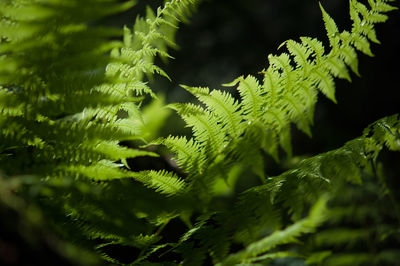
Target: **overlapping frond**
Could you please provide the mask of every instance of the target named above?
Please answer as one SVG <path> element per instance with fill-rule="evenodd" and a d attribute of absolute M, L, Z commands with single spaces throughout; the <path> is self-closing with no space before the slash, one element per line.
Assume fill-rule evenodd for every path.
<path fill-rule="evenodd" d="M 128 89 L 128 94 L 139 95 L 146 93 L 154 97 L 155 95 L 145 82 L 143 83 L 144 76 L 151 76 L 155 73 L 169 78 L 167 74 L 158 66 L 153 63 L 156 56 L 166 59 L 171 57 L 168 53 L 167 48 L 176 46 L 174 40 L 178 25 L 181 20 L 185 20 L 197 6 L 199 2 L 198 0 L 185 0 L 181 1 L 173 0 L 167 2 L 154 13 L 152 9 L 147 8 L 147 12 L 146 17 L 142 18 L 138 16 L 132 29 L 124 26 L 124 39 L 122 47 L 113 50 L 111 55 L 116 60 L 107 66 L 106 75 L 112 80 L 108 86 L 122 86 Z"/>
<path fill-rule="evenodd" d="M 221 265 L 235 265 L 239 263 L 246 263 L 259 260 L 266 260 L 270 258 L 266 257 L 262 257 L 264 253 L 272 249 L 278 245 L 280 245 L 298 241 L 296 238 L 303 234 L 311 233 L 326 220 L 326 206 L 327 198 L 321 198 L 313 207 L 310 212 L 309 216 L 299 221 L 280 231 L 275 231 L 270 235 L 247 246 L 246 249 L 235 254 L 230 255 L 226 260 L 221 263 Z M 285 257 L 290 256 L 290 254 L 285 254 Z"/>
<path fill-rule="evenodd" d="M 166 75 L 153 61 L 155 56 L 166 56 L 166 46 L 161 42 L 173 42 L 173 34 L 169 31 L 174 28 L 173 33 L 179 20 L 196 6 L 196 1 L 170 1 L 155 15 L 150 12 L 145 20 L 139 19 L 132 34 L 126 27 L 124 34 L 124 42 L 109 41 L 110 37 L 119 36 L 122 32 L 111 28 L 91 27 L 87 24 L 98 21 L 102 17 L 131 8 L 134 2 L 115 3 L 108 1 L 99 3 L 93 0 L 82 5 L 78 0 L 65 5 L 62 1 L 33 1 L 29 3 L 23 1 L 5 2 L 1 4 L 1 13 L 4 18 L 1 23 L 2 34 L 0 75 L 2 87 L 1 91 L 2 113 L 1 123 L 4 142 L 3 149 L 23 155 L 27 147 L 33 148 L 32 164 L 37 168 L 37 174 L 55 165 L 68 163 L 69 172 L 76 168 L 79 176 L 94 170 L 89 176 L 97 180 L 114 179 L 109 175 L 101 176 L 103 165 L 97 165 L 100 160 L 121 161 L 138 156 L 155 155 L 148 152 L 120 147 L 119 142 L 129 140 L 140 139 L 144 122 L 136 104 L 140 100 L 139 96 L 144 92 L 153 94 L 143 79 L 143 74 L 156 73 Z M 13 170 L 7 160 L 16 160 L 12 157 L 5 156 L 4 167 L 11 174 Z M 21 165 L 18 171 L 30 173 L 30 168 Z M 116 176 L 124 176 L 125 172 L 114 168 Z M 89 14 L 85 10 L 94 6 L 97 8 Z M 12 150 L 5 143 L 12 144 Z"/>
<path fill-rule="evenodd" d="M 304 260 L 308 263 L 332 263 L 344 260 L 344 256 L 348 256 L 348 262 L 353 260 L 357 254 L 337 254 L 333 252 L 327 252 L 324 245 L 330 245 L 341 246 L 344 241 L 350 247 L 352 242 L 363 241 L 363 237 L 370 237 L 377 233 L 364 228 L 356 230 L 343 228 L 329 228 L 344 219 L 351 224 L 355 222 L 381 222 L 382 216 L 372 213 L 368 207 L 361 209 L 356 209 L 357 203 L 349 205 L 349 201 L 354 200 L 355 195 L 366 196 L 360 188 L 364 187 L 376 196 L 382 195 L 381 181 L 374 177 L 374 188 L 364 182 L 370 183 L 370 177 L 364 175 L 370 171 L 370 164 L 378 155 L 380 150 L 385 146 L 390 149 L 399 151 L 399 147 L 392 148 L 392 144 L 384 142 L 385 136 L 381 134 L 382 125 L 396 136 L 400 128 L 398 115 L 396 115 L 379 120 L 369 126 L 361 137 L 348 142 L 341 148 L 306 159 L 298 163 L 297 167 L 278 176 L 268 178 L 264 185 L 253 187 L 241 193 L 239 199 L 232 208 L 224 209 L 213 213 L 195 227 L 192 234 L 184 238 L 177 248 L 181 253 L 186 254 L 188 248 L 197 247 L 190 252 L 199 264 L 204 261 L 207 251 L 213 259 L 214 264 L 223 265 L 250 264 L 260 262 L 266 263 L 277 258 L 292 257 Z M 244 248 L 225 257 L 219 257 L 213 252 L 223 248 L 229 248 L 234 244 L 242 244 Z M 382 254 L 374 254 L 374 261 L 390 261 L 389 250 L 382 250 Z M 297 237 L 304 236 L 308 234 L 310 235 L 310 243 L 303 248 Z M 292 222 L 282 220 L 284 213 L 290 213 Z M 323 222 L 323 229 L 315 234 L 311 234 L 317 230 Z M 310 250 L 306 249 L 308 245 L 319 247 Z M 304 217 L 305 210 L 309 210 L 309 216 Z M 384 200 L 379 200 L 380 204 L 389 204 Z M 393 231 L 393 227 L 389 227 L 386 232 Z M 398 135 L 392 142 L 400 140 Z M 224 246 L 218 239 L 224 239 Z M 358 193 L 354 191 L 356 187 L 360 189 Z M 214 236 L 215 240 L 210 240 L 210 236 Z M 375 146 L 370 143 L 380 143 Z M 351 190 L 347 193 L 345 187 Z M 334 238 L 331 234 L 338 234 Z M 225 243 L 231 241 L 229 245 Z"/>
<path fill-rule="evenodd" d="M 154 95 L 145 81 L 145 74 L 157 73 L 166 76 L 165 72 L 153 63 L 155 56 L 167 57 L 166 43 L 172 45 L 176 26 L 181 18 L 188 15 L 198 1 L 170 1 L 154 15 L 149 13 L 145 21 L 139 18 L 133 34 L 126 27 L 125 31 L 101 26 L 103 17 L 125 11 L 134 5 L 134 1 L 115 1 L 109 0 L 71 1 L 47 0 L 21 1 L 1 1 L 0 6 L 0 127 L 0 170 L 10 177 L 28 175 L 31 187 L 37 187 L 38 204 L 48 208 L 51 226 L 58 230 L 63 223 L 68 223 L 68 229 L 60 233 L 67 240 L 89 242 L 92 247 L 96 239 L 109 244 L 129 245 L 142 248 L 145 242 L 141 234 L 152 235 L 151 230 L 169 222 L 166 218 L 177 209 L 170 208 L 152 209 L 143 201 L 153 202 L 181 194 L 186 184 L 174 174 L 163 171 L 151 171 L 131 172 L 127 160 L 141 156 L 159 156 L 152 152 L 125 147 L 120 142 L 145 138 L 144 119 L 138 107 L 144 93 Z M 116 182 L 127 183 L 132 190 L 123 192 L 122 198 L 136 190 L 137 194 L 124 201 L 119 196 L 116 202 L 105 203 L 98 193 L 102 192 L 104 197 L 113 198 L 121 192 L 110 191 L 108 186 L 115 186 Z M 131 230 L 120 222 L 131 221 Z M 124 35 L 124 41 L 113 41 Z M 148 240 L 146 246 L 157 240 Z M 143 221 L 142 217 L 149 217 L 149 221 Z M 140 192 L 140 187 L 149 189 Z M 139 201 L 135 208 L 133 201 Z M 142 28 L 141 22 L 148 26 Z M 141 197 L 147 193 L 149 198 Z"/>

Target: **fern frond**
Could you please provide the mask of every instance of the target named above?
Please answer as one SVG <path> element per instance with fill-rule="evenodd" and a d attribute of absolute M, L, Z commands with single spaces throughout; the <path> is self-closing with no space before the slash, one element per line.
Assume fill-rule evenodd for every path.
<path fill-rule="evenodd" d="M 115 142 L 102 142 L 97 145 L 95 145 L 95 150 L 103 154 L 108 158 L 112 160 L 118 160 L 137 157 L 140 156 L 158 156 L 158 155 L 152 152 L 126 148 L 118 145 L 118 142 L 114 141 Z"/>
<path fill-rule="evenodd" d="M 241 97 L 239 104 L 228 94 L 224 92 L 211 91 L 207 88 L 184 87 L 207 106 L 207 110 L 201 110 L 194 106 L 181 108 L 175 107 L 188 125 L 192 128 L 197 141 L 203 143 L 210 142 L 217 152 L 222 151 L 223 146 L 230 146 L 224 135 L 245 138 L 246 125 L 259 121 L 266 124 L 261 135 L 264 140 L 254 142 L 253 150 L 261 148 L 271 154 L 274 158 L 278 159 L 278 143 L 288 155 L 292 154 L 290 131 L 290 124 L 295 123 L 300 130 L 311 136 L 311 126 L 313 122 L 313 114 L 317 97 L 317 90 L 336 103 L 334 77 L 351 80 L 347 65 L 357 74 L 358 63 L 354 47 L 368 54 L 369 46 L 365 36 L 369 31 L 354 26 L 351 33 L 345 31 L 341 33 L 333 19 L 329 15 L 320 5 L 331 48 L 327 54 L 320 40 L 305 37 L 301 37 L 301 43 L 290 40 L 284 43 L 289 52 L 278 55 L 268 55 L 269 65 L 268 69 L 263 71 L 264 81 L 262 87 L 254 77 L 240 78 L 225 86 L 233 86 L 238 85 L 238 90 Z M 356 17 L 360 17 L 357 12 L 361 12 L 365 17 L 377 11 L 372 10 L 359 11 L 364 8 L 360 5 L 354 6 L 357 1 L 353 1 L 350 5 L 351 18 L 358 24 Z M 228 130 L 217 138 L 217 131 L 222 131 L 226 128 Z M 374 21 L 379 19 L 374 17 L 369 20 L 369 25 L 373 25 Z M 188 113 L 187 109 L 192 109 L 191 114 Z"/>
<path fill-rule="evenodd" d="M 89 178 L 93 180 L 101 181 L 115 179 L 120 179 L 126 177 L 127 172 L 120 169 L 120 165 L 116 164 L 111 161 L 104 160 L 90 166 L 82 165 L 77 165 L 59 166 L 57 170 L 62 174 L 66 173 L 73 176 L 83 176 Z"/>
<path fill-rule="evenodd" d="M 309 216 L 297 222 L 283 230 L 277 231 L 266 237 L 249 245 L 246 249 L 235 254 L 229 256 L 221 265 L 233 265 L 237 263 L 246 263 L 248 259 L 252 260 L 275 247 L 275 246 L 292 242 L 297 242 L 296 238 L 303 234 L 306 234 L 314 231 L 317 227 L 323 223 L 326 218 L 326 208 L 327 198 L 323 197 L 314 205 L 310 212 Z"/>
<path fill-rule="evenodd" d="M 107 75 L 111 78 L 116 78 L 125 83 L 140 82 L 144 75 L 151 76 L 154 74 L 158 74 L 170 79 L 163 69 L 157 66 L 153 63 L 156 56 L 159 56 L 164 59 L 172 57 L 167 52 L 167 47 L 175 47 L 174 38 L 180 19 L 186 18 L 197 5 L 201 1 L 195 0 L 187 0 L 179 1 L 174 0 L 166 2 L 164 6 L 159 8 L 156 14 L 149 8 L 147 8 L 146 18 L 137 17 L 136 21 L 132 30 L 124 26 L 124 44 L 122 48 L 113 50 L 112 55 L 116 62 L 108 65 L 107 70 Z M 131 87 L 132 91 L 138 94 L 144 92 L 154 96 L 151 90 L 146 84 L 142 84 L 141 89 L 137 91 L 135 87 Z"/>
<path fill-rule="evenodd" d="M 367 136 L 348 142 L 345 146 L 339 149 L 301 161 L 296 169 L 290 170 L 277 177 L 269 177 L 265 184 L 249 190 L 242 194 L 243 204 L 238 206 L 253 206 L 247 210 L 251 213 L 244 212 L 243 216 L 255 216 L 254 209 L 260 208 L 270 219 L 275 220 L 272 215 L 274 206 L 283 206 L 292 215 L 292 219 L 296 221 L 301 218 L 302 213 L 309 203 L 314 201 L 320 197 L 321 193 L 338 185 L 344 183 L 351 183 L 360 185 L 363 182 L 360 171 L 368 165 L 371 159 L 376 158 L 380 149 L 375 147 L 370 146 L 371 141 L 383 138 L 379 134 L 369 133 L 367 138 Z M 389 127 L 394 131 L 398 126 L 398 118 L 395 116 L 381 120 L 384 121 L 390 121 Z M 379 121 L 370 126 L 371 130 L 379 132 Z M 245 222 L 247 218 L 241 218 L 243 225 L 253 224 L 252 229 L 257 228 L 254 224 L 256 222 Z M 266 203 L 269 199 L 273 207 L 267 208 L 270 203 Z M 386 144 L 381 142 L 380 147 Z M 262 225 L 266 226 L 267 222 Z M 341 193 L 341 197 L 345 196 Z"/>
<path fill-rule="evenodd" d="M 348 247 L 354 245 L 359 241 L 363 242 L 364 241 L 368 241 L 371 233 L 370 230 L 366 230 L 365 228 L 361 229 L 341 228 L 335 228 L 333 229 L 323 230 L 317 233 L 319 234 L 315 236 L 315 244 L 319 246 L 325 245 L 332 246 L 339 246 L 344 245 Z"/>

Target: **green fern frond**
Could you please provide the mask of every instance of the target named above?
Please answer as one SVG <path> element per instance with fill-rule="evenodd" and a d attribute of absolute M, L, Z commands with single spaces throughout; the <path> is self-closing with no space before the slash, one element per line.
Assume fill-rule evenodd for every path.
<path fill-rule="evenodd" d="M 315 244 L 320 246 L 322 245 L 335 246 L 339 246 L 344 245 L 348 247 L 354 245 L 358 241 L 368 241 L 369 237 L 372 232 L 364 228 L 362 229 L 338 228 L 323 230 L 319 232 L 314 238 Z"/>
<path fill-rule="evenodd" d="M 180 19 L 186 18 L 197 5 L 200 1 L 196 0 L 187 0 L 179 1 L 174 0 L 166 2 L 164 6 L 159 8 L 156 14 L 149 8 L 146 9 L 147 13 L 145 18 L 137 17 L 136 21 L 132 30 L 124 26 L 124 46 L 120 49 L 114 49 L 112 55 L 118 62 L 109 65 L 107 69 L 109 76 L 120 79 L 124 82 L 141 81 L 144 75 L 151 76 L 156 73 L 170 79 L 164 71 L 153 63 L 156 56 L 160 56 L 164 59 L 170 58 L 166 48 L 171 47 L 175 47 L 174 38 Z M 135 93 L 147 92 L 152 93 L 147 84 L 144 89 Z"/>
<path fill-rule="evenodd" d="M 345 31 L 341 33 L 334 21 L 320 5 L 331 49 L 327 54 L 322 44 L 319 40 L 306 37 L 301 37 L 301 43 L 290 40 L 284 43 L 289 52 L 278 55 L 268 55 L 269 65 L 268 69 L 263 71 L 264 81 L 262 87 L 254 77 L 238 78 L 226 86 L 238 85 L 238 90 L 242 100 L 238 103 L 228 94 L 224 92 L 211 91 L 207 88 L 184 87 L 207 106 L 207 110 L 193 110 L 192 114 L 183 117 L 188 126 L 193 127 L 194 135 L 200 143 L 207 143 L 207 137 L 217 153 L 221 152 L 223 147 L 229 145 L 222 133 L 217 139 L 216 132 L 227 128 L 226 136 L 243 137 L 246 130 L 245 125 L 256 121 L 260 121 L 266 124 L 263 135 L 265 139 L 252 149 L 261 148 L 271 154 L 274 158 L 278 160 L 278 143 L 289 156 L 292 154 L 290 131 L 290 124 L 295 123 L 300 130 L 311 136 L 311 128 L 318 90 L 334 102 L 336 103 L 334 77 L 351 80 L 347 65 L 357 74 L 358 63 L 354 47 L 370 55 L 369 44 L 365 37 L 372 29 L 368 30 L 354 27 L 351 33 Z M 355 17 L 362 8 L 360 5 L 355 6 L 356 0 L 350 4 L 350 13 L 355 25 L 358 23 Z M 379 19 L 375 17 L 368 20 L 369 26 Z M 367 10 L 368 14 L 377 13 L 372 6 L 372 10 Z M 180 108 L 179 114 L 187 112 Z M 194 120 L 194 113 L 198 114 Z M 200 123 L 203 128 L 198 128 Z M 213 128 L 214 132 L 210 133 Z"/>
<path fill-rule="evenodd" d="M 112 160 L 118 160 L 123 159 L 132 158 L 140 156 L 158 156 L 158 155 L 152 152 L 145 151 L 126 148 L 118 145 L 118 142 L 114 141 L 115 142 L 102 142 L 95 146 L 95 150 L 103 154 L 108 158 Z"/>
<path fill-rule="evenodd" d="M 272 249 L 278 245 L 285 244 L 298 241 L 295 239 L 303 234 L 312 233 L 317 227 L 323 223 L 326 218 L 326 209 L 327 197 L 322 197 L 313 207 L 310 212 L 309 216 L 297 222 L 283 230 L 277 231 L 266 237 L 249 245 L 246 249 L 235 254 L 229 256 L 221 265 L 234 265 L 238 263 L 246 263 L 249 258 L 251 260 L 256 258 L 266 252 Z"/>
<path fill-rule="evenodd" d="M 127 173 L 119 168 L 121 166 L 110 161 L 103 160 L 95 164 L 89 166 L 83 165 L 78 165 L 60 166 L 58 167 L 59 171 L 74 176 L 80 176 L 87 177 L 94 180 L 101 181 L 113 179 L 120 179 L 126 177 Z"/>
<path fill-rule="evenodd" d="M 366 168 L 371 159 L 374 160 L 385 143 L 380 141 L 379 147 L 369 145 L 372 143 L 377 143 L 379 139 L 381 140 L 385 137 L 379 134 L 380 129 L 379 127 L 380 121 L 390 122 L 386 125 L 393 131 L 398 130 L 398 120 L 397 116 L 392 116 L 378 121 L 370 126 L 372 132 L 367 135 L 349 142 L 343 147 L 333 151 L 323 154 L 301 161 L 296 169 L 290 170 L 277 177 L 269 177 L 266 183 L 257 188 L 257 193 L 265 193 L 270 199 L 273 204 L 282 204 L 292 216 L 295 221 L 301 218 L 301 214 L 308 203 L 317 199 L 323 191 L 336 186 L 344 182 L 361 185 L 362 179 L 360 169 Z M 264 206 L 264 201 L 252 201 L 253 209 L 260 205 Z M 247 193 L 251 193 L 250 189 Z M 392 146 L 388 145 L 389 149 Z"/>

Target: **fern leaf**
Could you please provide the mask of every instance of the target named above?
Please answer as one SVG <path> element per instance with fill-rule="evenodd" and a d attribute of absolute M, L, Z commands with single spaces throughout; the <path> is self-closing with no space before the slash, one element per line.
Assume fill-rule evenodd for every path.
<path fill-rule="evenodd" d="M 60 171 L 64 171 L 71 174 L 86 177 L 95 180 L 101 181 L 115 179 L 120 179 L 126 177 L 127 173 L 119 168 L 121 166 L 111 162 L 113 161 L 104 160 L 89 166 L 83 165 L 79 165 L 59 166 L 58 169 Z"/>
<path fill-rule="evenodd" d="M 330 99 L 334 102 L 336 103 L 335 92 L 335 88 L 334 81 L 331 75 L 323 73 L 322 71 L 317 69 L 310 75 L 312 80 L 313 80 L 318 88 L 326 97 Z"/>
<path fill-rule="evenodd" d="M 372 232 L 369 230 L 362 229 L 340 228 L 335 228 L 333 229 L 329 229 L 320 231 L 315 237 L 316 245 L 321 246 L 323 245 L 328 246 L 334 246 L 338 247 L 345 244 L 347 246 L 354 246 L 358 242 L 368 241 Z"/>
<path fill-rule="evenodd" d="M 113 141 L 115 142 L 102 142 L 95 146 L 95 150 L 98 151 L 108 157 L 109 159 L 114 160 L 118 160 L 123 159 L 132 158 L 140 156 L 152 156 L 157 157 L 158 155 L 152 152 L 145 151 L 132 149 L 119 146 L 117 141 Z"/>
<path fill-rule="evenodd" d="M 308 61 L 308 59 L 311 55 L 312 51 L 310 51 L 307 47 L 300 44 L 292 40 L 289 40 L 285 42 L 286 46 L 290 53 L 294 58 L 294 60 L 299 68 L 303 68 L 303 76 L 307 76 L 312 68 L 312 64 Z"/>
<path fill-rule="evenodd" d="M 316 39 L 308 37 L 300 37 L 301 40 L 304 46 L 305 44 L 312 52 L 316 57 L 316 61 L 319 62 L 321 61 L 324 55 L 325 51 L 324 52 L 324 47 L 320 41 Z"/>
<path fill-rule="evenodd" d="M 281 92 L 283 89 L 283 87 L 280 81 L 279 73 L 276 71 L 272 71 L 272 69 L 268 67 L 268 70 L 262 72 L 264 75 L 263 89 L 266 91 L 265 100 L 267 104 L 271 106 L 278 105 L 277 102 L 279 97 L 278 97 Z"/>
<path fill-rule="evenodd" d="M 158 192 L 171 196 L 176 195 L 183 192 L 185 188 L 185 182 L 180 179 L 173 173 L 165 171 L 156 171 L 150 170 L 152 171 L 144 171 L 136 173 L 130 172 L 129 176 L 133 177 L 139 180 L 149 187 L 154 189 Z"/>
<path fill-rule="evenodd" d="M 328 37 L 331 47 L 337 47 L 339 41 L 338 37 L 339 31 L 337 26 L 333 19 L 332 19 L 322 6 L 321 3 L 319 3 L 321 11 L 322 11 L 325 28 L 327 32 Z"/>
<path fill-rule="evenodd" d="M 245 261 L 251 265 L 258 265 L 254 262 L 267 263 L 272 260 L 283 258 L 301 258 L 302 256 L 298 254 L 293 252 L 284 251 L 282 252 L 276 252 L 268 254 L 263 255 L 249 259 L 248 259 Z"/>
<path fill-rule="evenodd" d="M 345 45 L 341 50 L 340 56 L 344 59 L 343 60 L 351 69 L 357 76 L 361 76 L 360 75 L 358 71 L 358 61 L 357 54 L 355 50 L 352 46 L 348 45 Z M 341 34 L 341 38 L 345 43 L 349 43 L 350 41 L 351 36 L 349 32 L 345 31 Z"/>
<path fill-rule="evenodd" d="M 354 46 L 360 51 L 367 55 L 372 56 L 370 57 L 374 56 L 370 48 L 370 45 L 367 39 L 367 38 L 362 35 L 357 35 L 356 33 L 353 38 L 354 42 Z"/>
<path fill-rule="evenodd" d="M 351 82 L 351 79 L 346 66 L 342 60 L 338 58 L 336 58 L 328 57 L 326 61 L 326 65 L 328 68 L 331 74 L 335 77 L 340 77 L 338 78 L 346 79 Z"/>
<path fill-rule="evenodd" d="M 327 199 L 326 197 L 322 197 L 313 207 L 310 212 L 309 216 L 297 222 L 283 230 L 274 232 L 270 235 L 258 241 L 249 245 L 246 249 L 235 254 L 229 256 L 221 265 L 233 265 L 237 263 L 245 263 L 249 259 L 256 257 L 270 250 L 278 245 L 290 243 L 296 241 L 296 237 L 305 234 L 312 232 L 319 226 L 324 222 L 326 214 L 325 215 Z"/>

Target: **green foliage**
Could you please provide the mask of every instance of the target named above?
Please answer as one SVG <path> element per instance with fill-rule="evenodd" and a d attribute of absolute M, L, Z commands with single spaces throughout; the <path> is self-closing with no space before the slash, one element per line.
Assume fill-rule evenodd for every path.
<path fill-rule="evenodd" d="M 267 264 L 294 257 L 306 264 L 335 265 L 395 264 L 396 252 L 389 243 L 399 243 L 400 211 L 392 190 L 378 161 L 378 154 L 383 148 L 393 151 L 400 151 L 400 121 L 398 115 L 386 117 L 370 125 L 360 137 L 346 143 L 343 147 L 302 160 L 289 170 L 277 176 L 270 176 L 264 164 L 269 155 L 279 163 L 285 151 L 288 158 L 292 158 L 291 124 L 311 137 L 315 106 L 319 91 L 336 104 L 334 78 L 351 80 L 350 70 L 359 76 L 356 50 L 372 57 L 369 40 L 378 44 L 374 24 L 387 21 L 386 12 L 396 9 L 383 0 L 370 0 L 368 8 L 357 0 L 349 0 L 350 17 L 353 24 L 350 31 L 340 31 L 334 21 L 320 4 L 330 48 L 325 47 L 321 41 L 310 37 L 300 37 L 300 41 L 288 40 L 281 45 L 287 52 L 268 56 L 269 66 L 262 71 L 263 79 L 241 76 L 225 86 L 236 87 L 238 93 L 236 97 L 227 91 L 182 85 L 184 89 L 196 97 L 201 103 L 173 103 L 166 106 L 177 112 L 192 130 L 193 136 L 156 137 L 168 114 L 161 98 L 144 107 L 147 95 L 157 99 L 148 82 L 155 74 L 170 78 L 155 62 L 155 58 L 170 59 L 167 48 L 175 47 L 174 38 L 180 20 L 186 21 L 200 1 L 190 0 L 169 0 L 154 12 L 148 7 L 145 18 L 138 16 L 133 27 L 120 30 L 102 26 L 102 18 L 128 10 L 135 4 L 131 1 L 95 0 L 86 1 L 34 0 L 3 1 L 0 5 L 0 140 L 1 197 L 0 208 L 16 210 L 22 219 L 27 219 L 31 232 L 46 226 L 59 240 L 59 247 L 66 247 L 65 255 L 71 262 L 86 265 L 100 263 L 146 265 L 199 265 L 212 263 L 218 265 Z M 159 156 L 153 145 L 164 145 L 173 155 L 174 170 L 141 170 L 130 159 L 146 156 L 150 158 Z M 179 224 L 178 236 L 168 237 L 171 224 Z M 138 253 L 129 257 L 129 251 L 122 256 L 112 250 L 127 248 Z M 257 180 L 244 189 L 237 184 L 244 179 Z M 367 205 L 372 197 L 376 203 L 374 209 Z M 63 255 L 63 248 L 56 248 L 55 252 Z"/>
<path fill-rule="evenodd" d="M 30 184 L 26 197 L 33 197 L 54 222 L 54 229 L 68 240 L 76 242 L 84 236 L 88 239 L 103 239 L 126 245 L 137 242 L 135 236 L 140 237 L 158 224 L 151 221 L 141 226 L 143 217 L 148 213 L 145 209 L 141 212 L 129 204 L 124 195 L 122 199 L 126 206 L 111 214 L 112 204 L 104 204 L 99 197 L 128 181 L 128 186 L 141 186 L 131 180 L 136 180 L 162 193 L 173 194 L 182 187 L 182 182 L 175 175 L 152 171 L 134 172 L 128 171 L 127 159 L 142 156 L 157 156 L 154 152 L 124 147 L 121 142 L 152 137 L 144 129 L 152 116 L 150 110 L 142 116 L 139 106 L 143 99 L 139 96 L 144 92 L 155 96 L 143 79 L 145 74 L 165 73 L 151 62 L 156 55 L 166 56 L 167 37 L 172 38 L 175 31 L 167 28 L 176 27 L 179 18 L 188 15 L 187 10 L 196 4 L 192 1 L 180 3 L 176 1 L 169 3 L 155 15 L 149 11 L 147 20 L 136 23 L 132 34 L 128 28 L 123 31 L 102 26 L 100 20 L 106 16 L 120 12 L 132 7 L 134 3 L 130 1 L 119 3 L 115 1 L 71 1 L 67 4 L 63 1 L 6 1 L 1 3 L 1 61 L 0 65 L 1 101 L 1 168 L 5 176 L 12 179 L 21 178 Z M 133 230 L 122 229 L 123 225 L 113 226 L 122 222 L 130 224 Z M 111 41 L 124 33 L 124 41 Z M 125 179 L 118 182 L 111 182 L 115 179 Z M 95 241 L 89 241 L 92 249 Z M 65 223 L 72 225 L 63 229 Z"/>

